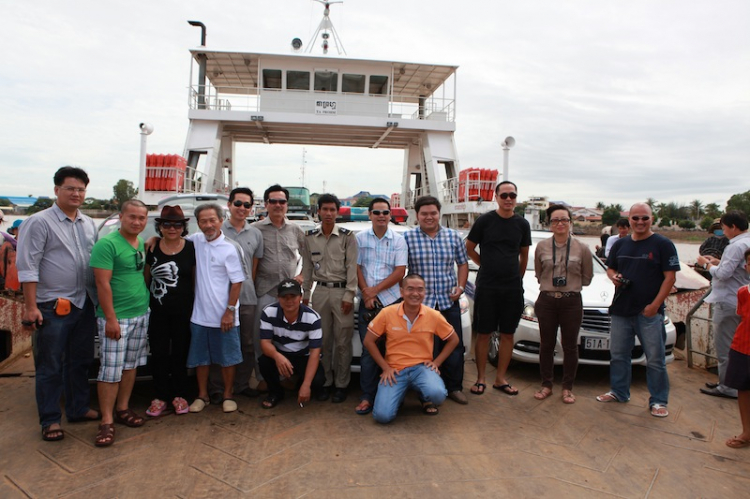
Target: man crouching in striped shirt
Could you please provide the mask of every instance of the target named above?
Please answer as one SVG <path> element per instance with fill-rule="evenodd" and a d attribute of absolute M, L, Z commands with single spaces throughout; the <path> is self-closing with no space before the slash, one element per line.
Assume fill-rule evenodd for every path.
<path fill-rule="evenodd" d="M 280 375 L 290 379 L 293 374 L 297 374 L 298 404 L 302 407 L 311 399 L 311 390 L 321 390 L 325 381 L 325 377 L 320 361 L 322 342 L 321 318 L 313 309 L 302 304 L 302 288 L 295 279 L 286 279 L 280 283 L 277 289 L 278 301 L 265 307 L 261 315 L 260 334 L 262 354 L 258 361 L 260 371 L 268 386 L 269 394 L 262 402 L 262 408 L 269 409 L 275 407 L 284 397 L 284 390 L 280 382 Z"/>

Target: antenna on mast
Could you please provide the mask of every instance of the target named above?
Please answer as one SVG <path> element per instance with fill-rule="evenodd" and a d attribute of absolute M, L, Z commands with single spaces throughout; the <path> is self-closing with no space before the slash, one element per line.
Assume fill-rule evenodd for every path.
<path fill-rule="evenodd" d="M 311 53 L 316 39 L 320 34 L 322 41 L 321 46 L 324 54 L 328 54 L 329 40 L 332 40 L 336 47 L 338 55 L 346 54 L 343 44 L 329 17 L 330 11 L 330 5 L 336 3 L 343 3 L 343 0 L 335 0 L 331 1 L 325 0 L 313 0 L 324 5 L 324 10 L 323 17 L 314 34 L 307 46 L 306 52 Z"/>

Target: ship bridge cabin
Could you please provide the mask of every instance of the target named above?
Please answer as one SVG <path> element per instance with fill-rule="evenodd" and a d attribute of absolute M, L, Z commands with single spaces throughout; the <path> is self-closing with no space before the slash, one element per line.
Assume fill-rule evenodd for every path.
<path fill-rule="evenodd" d="M 448 202 L 457 202 L 457 182 L 459 166 L 454 140 L 456 103 L 456 66 L 452 66 L 297 54 L 286 55 L 208 50 L 201 47 L 191 50 L 191 82 L 189 92 L 189 128 L 184 154 L 187 166 L 173 176 L 184 181 L 151 183 L 156 186 L 170 185 L 171 191 L 141 189 L 149 199 L 143 199 L 149 204 L 177 190 L 187 192 L 224 192 L 234 184 L 232 169 L 243 166 L 233 164 L 234 144 L 238 142 L 388 148 L 404 149 L 404 163 L 401 200 L 407 209 L 419 195 L 432 194 Z"/>

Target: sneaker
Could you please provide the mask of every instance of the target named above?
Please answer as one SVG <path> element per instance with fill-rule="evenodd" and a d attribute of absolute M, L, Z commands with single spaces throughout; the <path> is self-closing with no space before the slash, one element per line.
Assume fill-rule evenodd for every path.
<path fill-rule="evenodd" d="M 147 410 L 146 414 L 151 417 L 157 417 L 161 415 L 167 408 L 167 404 L 163 401 L 159 399 L 153 399 L 150 406 Z"/>
<path fill-rule="evenodd" d="M 346 389 L 342 388 L 336 388 L 331 399 L 333 403 L 341 403 L 345 401 L 347 397 L 347 393 Z"/>
<path fill-rule="evenodd" d="M 228 413 L 232 412 L 237 411 L 238 407 L 236 403 L 233 399 L 225 399 L 222 404 L 222 406 L 223 412 Z"/>

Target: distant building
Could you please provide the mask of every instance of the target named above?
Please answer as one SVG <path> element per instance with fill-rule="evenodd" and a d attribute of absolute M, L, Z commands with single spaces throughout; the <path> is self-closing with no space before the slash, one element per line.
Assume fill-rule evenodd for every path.
<path fill-rule="evenodd" d="M 390 202 L 390 196 L 382 194 L 372 194 L 367 191 L 361 191 L 351 197 L 340 199 L 341 205 L 350 207 L 354 205 L 360 198 L 370 197 L 377 198 L 384 198 Z"/>
<path fill-rule="evenodd" d="M 39 198 L 37 197 L 10 196 L 0 195 L 0 198 L 8 200 L 11 204 L 11 206 L 4 206 L 0 207 L 4 213 L 22 215 L 26 213 L 27 209 L 36 203 Z M 46 198 L 46 196 L 41 196 L 41 198 Z"/>

